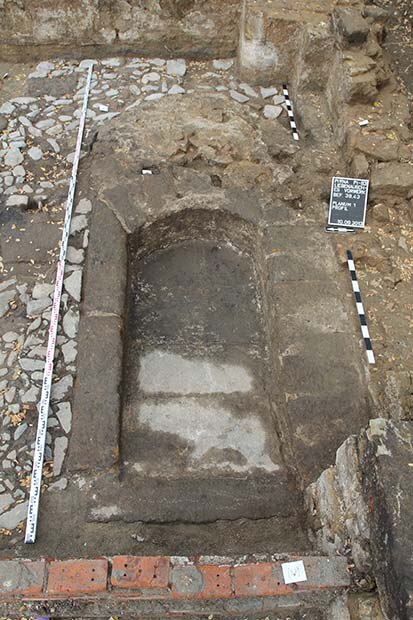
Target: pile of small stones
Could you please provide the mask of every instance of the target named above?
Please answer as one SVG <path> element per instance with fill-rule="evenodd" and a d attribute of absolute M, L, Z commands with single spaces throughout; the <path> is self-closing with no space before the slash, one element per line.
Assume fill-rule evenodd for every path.
<path fill-rule="evenodd" d="M 68 186 L 88 68 L 92 61 L 86 60 L 77 65 L 68 61 L 42 62 L 26 77 L 30 96 L 12 98 L 0 105 L 0 205 L 2 209 L 36 206 L 39 210 L 54 206 L 62 211 L 61 196 Z M 3 474 L 0 484 L 0 532 L 9 535 L 26 517 L 32 463 L 54 285 L 39 279 L 34 286 L 24 281 L 24 276 L 13 277 L 13 268 L 5 270 L 0 256 L 0 268 L 6 276 L 0 285 L 0 403 L 2 414 L 0 421 L 0 461 Z M 230 59 L 188 64 L 182 59 L 173 60 L 132 58 L 127 59 L 111 58 L 94 64 L 87 116 L 87 130 L 84 142 L 102 124 L 145 101 L 155 102 L 166 96 L 181 96 L 199 91 L 228 93 L 228 97 L 241 104 L 251 104 L 251 113 L 274 120 L 283 112 L 284 99 L 275 88 L 256 88 L 235 79 L 231 72 L 234 60 Z M 93 206 L 86 198 L 77 203 L 72 220 L 56 349 L 54 378 L 48 424 L 43 481 L 49 490 L 66 488 L 67 479 L 61 475 L 71 429 L 71 395 L 76 369 L 76 339 L 79 322 L 79 303 L 81 299 L 82 272 L 88 240 L 88 216 Z M 1 322 L 15 315 L 25 319 L 17 322 L 16 331 L 4 330 Z"/>

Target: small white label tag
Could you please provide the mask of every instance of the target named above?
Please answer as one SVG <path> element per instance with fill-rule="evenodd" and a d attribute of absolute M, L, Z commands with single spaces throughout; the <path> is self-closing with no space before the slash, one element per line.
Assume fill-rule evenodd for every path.
<path fill-rule="evenodd" d="M 295 583 L 305 581 L 307 580 L 307 578 L 303 561 L 299 561 L 289 562 L 281 565 L 285 584 Z"/>

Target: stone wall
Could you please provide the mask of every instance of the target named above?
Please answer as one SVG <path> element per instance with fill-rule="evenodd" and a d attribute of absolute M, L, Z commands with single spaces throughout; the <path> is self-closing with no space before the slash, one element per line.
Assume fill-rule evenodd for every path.
<path fill-rule="evenodd" d="M 309 486 L 306 494 L 307 506 L 309 510 L 311 531 L 315 542 L 319 549 L 332 555 L 345 555 L 351 558 L 356 582 L 363 589 L 372 590 L 377 585 L 383 610 L 389 620 L 406 620 L 412 616 L 413 575 L 412 562 L 413 521 L 412 517 L 413 507 L 412 463 L 413 459 L 413 423 L 408 421 L 394 422 L 380 418 L 371 420 L 368 427 L 357 436 L 350 436 L 338 450 L 335 465 L 323 472 L 317 481 Z"/>
<path fill-rule="evenodd" d="M 140 0 L 26 0 L 0 0 L 0 56 L 5 60 L 24 60 L 66 54 L 81 57 L 125 53 L 167 56 L 180 55 L 190 57 L 223 57 L 235 55 L 238 43 L 240 0 Z"/>
<path fill-rule="evenodd" d="M 333 44 L 331 25 L 331 15 L 337 0 L 319 0 L 309 3 L 302 0 L 292 3 L 282 0 L 271 1 L 261 0 L 253 2 L 245 0 L 243 6 L 243 12 L 240 32 L 239 57 L 239 68 L 244 79 L 254 82 L 265 81 L 283 81 L 291 83 L 295 81 L 297 65 L 301 64 L 301 71 L 306 73 L 305 63 L 312 65 L 311 78 L 307 75 L 306 79 L 320 90 L 326 81 L 328 73 L 326 68 L 330 57 Z M 330 53 L 326 53 L 326 49 L 330 49 Z"/>

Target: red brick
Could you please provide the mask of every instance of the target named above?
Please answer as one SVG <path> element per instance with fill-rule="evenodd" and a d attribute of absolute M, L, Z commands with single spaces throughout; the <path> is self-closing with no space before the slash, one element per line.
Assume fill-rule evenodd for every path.
<path fill-rule="evenodd" d="M 232 586 L 230 570 L 229 566 L 198 566 L 197 567 L 202 573 L 204 585 L 202 592 L 198 596 L 205 599 L 212 598 L 227 598 L 232 596 Z"/>
<path fill-rule="evenodd" d="M 115 556 L 112 561 L 112 571 L 111 582 L 113 587 L 128 588 L 167 588 L 169 581 L 169 558 L 161 557 Z"/>
<path fill-rule="evenodd" d="M 12 595 L 16 594 L 27 597 L 42 593 L 46 565 L 45 561 L 13 560 L 0 561 L 0 595 L 8 594 Z"/>
<path fill-rule="evenodd" d="M 232 596 L 232 586 L 230 568 L 229 566 L 195 565 L 175 566 L 172 573 L 172 594 L 174 598 L 190 598 L 197 599 L 228 598 Z"/>
<path fill-rule="evenodd" d="M 108 563 L 106 559 L 85 560 L 54 561 L 50 563 L 49 569 L 47 589 L 48 594 L 67 594 L 73 596 L 106 591 L 107 579 Z"/>
<path fill-rule="evenodd" d="M 280 595 L 292 593 L 294 591 L 292 587 L 284 583 L 281 566 L 270 563 L 262 563 L 258 564 L 245 564 L 234 567 L 235 596 L 251 596 Z"/>

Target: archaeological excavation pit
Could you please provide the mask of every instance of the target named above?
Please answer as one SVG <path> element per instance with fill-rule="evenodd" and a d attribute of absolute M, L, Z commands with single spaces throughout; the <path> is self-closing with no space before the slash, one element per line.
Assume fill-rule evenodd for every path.
<path fill-rule="evenodd" d="M 164 101 L 130 112 L 100 128 L 79 190 L 94 197 L 84 279 L 71 435 L 63 470 L 69 481 L 67 487 L 42 496 L 41 515 L 52 512 L 66 523 L 63 537 L 41 517 L 36 549 L 21 547 L 23 555 L 49 554 L 57 545 L 62 558 L 93 553 L 129 553 L 132 539 L 142 554 L 249 553 L 308 549 L 302 490 L 332 462 L 336 450 L 351 430 L 357 431 L 368 416 L 368 402 L 355 332 L 337 278 L 335 257 L 328 238 L 310 222 L 303 221 L 272 189 L 268 179 L 287 170 L 269 155 L 283 140 L 292 161 L 298 151 L 287 128 L 264 122 L 260 128 L 218 94 L 205 105 L 203 97 Z M 320 256 L 320 268 L 313 269 L 312 256 Z M 159 174 L 140 174 L 149 165 Z"/>
<path fill-rule="evenodd" d="M 408 59 L 408 39 L 393 27 L 406 0 L 315 0 L 311 5 L 303 0 L 194 0 L 31 2 L 0 0 L 0 271 L 7 279 L 0 281 L 0 463 L 0 609 L 5 617 L 157 617 L 286 618 L 382 618 L 378 600 L 390 620 L 404 620 L 413 589 L 410 565 L 412 392 L 411 265 L 412 152 L 408 95 L 412 80 L 398 69 L 407 91 L 394 74 L 387 54 Z M 24 545 L 24 526 L 31 530 L 33 514 L 29 491 L 45 357 L 50 372 L 50 309 L 58 306 L 53 294 L 59 244 L 66 258 L 47 424 L 39 423 L 46 436 L 36 545 Z M 370 181 L 365 226 L 352 236 L 326 226 L 332 176 Z M 289 584 L 279 564 L 300 559 L 307 579 Z M 61 237 L 67 187 L 74 199 L 71 232 Z M 83 142 L 75 147 L 82 102 L 87 114 Z M 68 177 L 80 154 L 76 193 Z"/>

